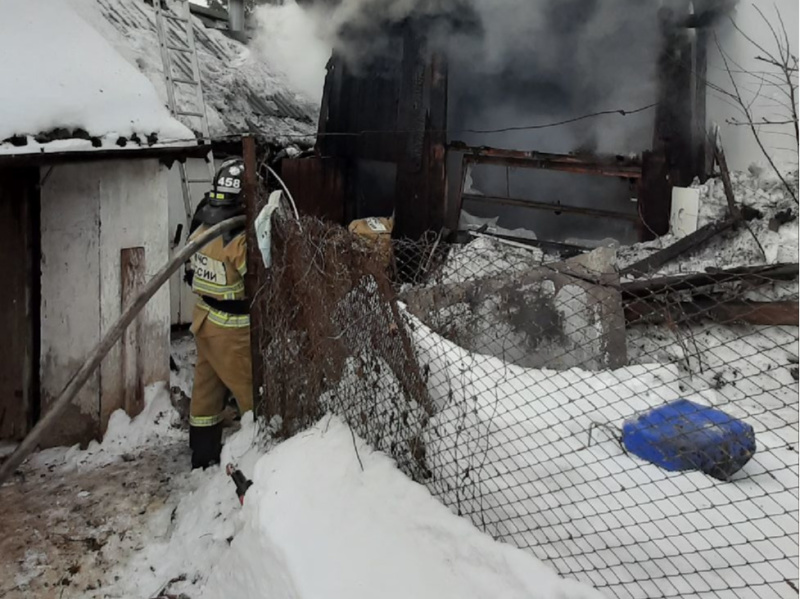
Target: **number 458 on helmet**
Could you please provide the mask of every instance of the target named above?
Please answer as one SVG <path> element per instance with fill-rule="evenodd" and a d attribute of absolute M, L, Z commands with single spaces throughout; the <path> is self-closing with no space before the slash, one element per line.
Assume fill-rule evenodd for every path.
<path fill-rule="evenodd" d="M 223 202 L 238 202 L 242 191 L 244 171 L 244 161 L 240 158 L 232 158 L 225 161 L 220 167 L 216 173 L 210 199 Z"/>

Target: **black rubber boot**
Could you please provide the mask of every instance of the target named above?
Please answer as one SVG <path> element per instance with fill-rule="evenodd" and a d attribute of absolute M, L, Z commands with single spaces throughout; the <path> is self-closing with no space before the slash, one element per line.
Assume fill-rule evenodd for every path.
<path fill-rule="evenodd" d="M 192 452 L 192 469 L 201 468 L 205 469 L 213 464 L 219 463 L 220 459 L 222 444 L 222 423 L 209 427 L 197 427 L 191 426 L 189 433 L 189 441 Z"/>

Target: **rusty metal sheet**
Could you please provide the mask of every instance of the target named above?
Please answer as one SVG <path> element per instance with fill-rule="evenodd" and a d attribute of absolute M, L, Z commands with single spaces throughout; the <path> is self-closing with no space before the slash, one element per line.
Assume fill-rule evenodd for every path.
<path fill-rule="evenodd" d="M 284 160 L 281 165 L 282 176 L 294 198 L 298 209 L 303 214 L 320 218 L 341 224 L 345 224 L 345 170 L 342 161 L 331 158 L 312 157 L 308 158 Z"/>

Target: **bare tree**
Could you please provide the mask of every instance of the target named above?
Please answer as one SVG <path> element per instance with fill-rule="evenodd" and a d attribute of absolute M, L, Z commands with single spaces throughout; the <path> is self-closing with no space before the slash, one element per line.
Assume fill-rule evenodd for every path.
<path fill-rule="evenodd" d="M 754 8 L 771 33 L 774 47 L 770 48 L 754 39 L 744 31 L 731 19 L 734 29 L 752 45 L 757 53 L 755 60 L 764 66 L 763 70 L 746 70 L 724 51 L 715 34 L 715 41 L 731 86 L 729 90 L 709 83 L 710 87 L 730 100 L 742 117 L 728 120 L 730 124 L 749 128 L 762 153 L 793 199 L 798 202 L 797 192 L 778 167 L 772 154 L 765 141 L 765 134 L 792 137 L 795 145 L 791 150 L 795 153 L 800 143 L 800 127 L 798 123 L 798 58 L 791 50 L 789 35 L 780 11 L 775 5 L 775 20 L 771 21 L 759 7 L 754 4 Z M 763 95 L 766 89 L 772 92 L 772 106 L 775 110 L 775 116 L 756 118 L 754 114 L 754 105 Z M 764 128 L 793 127 L 793 134 Z"/>

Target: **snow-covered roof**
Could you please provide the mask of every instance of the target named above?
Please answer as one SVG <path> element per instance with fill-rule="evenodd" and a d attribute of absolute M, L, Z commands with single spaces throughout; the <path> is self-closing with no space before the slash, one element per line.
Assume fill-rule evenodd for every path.
<path fill-rule="evenodd" d="M 0 26 L 0 52 L 3 56 L 3 80 L 0 86 L 0 155 L 87 151 L 139 147 L 197 145 L 190 130 L 171 117 L 149 79 L 130 64 L 88 23 L 65 0 L 4 1 Z"/>
<path fill-rule="evenodd" d="M 257 133 L 276 143 L 313 145 L 319 109 L 317 104 L 293 91 L 283 75 L 271 65 L 264 55 L 214 29 L 206 28 L 198 17 L 194 17 L 194 34 L 203 84 L 205 105 L 212 137 L 217 138 L 245 133 Z M 149 78 L 165 104 L 167 96 L 153 6 L 143 0 L 68 0 L 131 63 Z M 183 122 L 197 131 L 197 124 L 186 118 Z"/>

